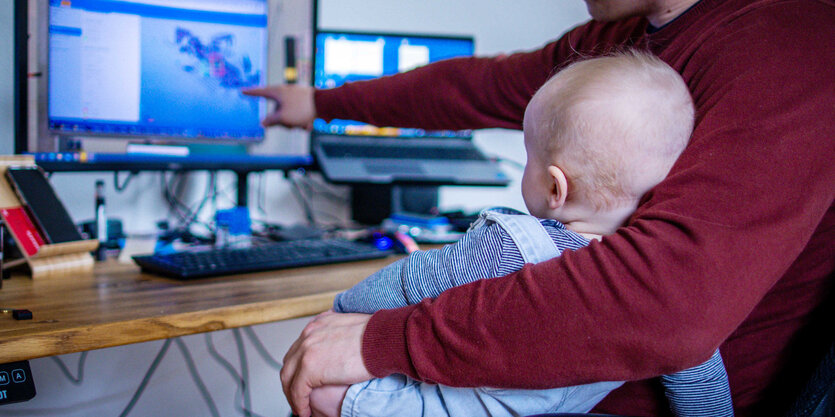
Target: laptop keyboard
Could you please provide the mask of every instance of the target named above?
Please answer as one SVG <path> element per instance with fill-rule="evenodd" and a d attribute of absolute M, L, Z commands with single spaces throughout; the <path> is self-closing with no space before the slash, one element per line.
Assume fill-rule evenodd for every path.
<path fill-rule="evenodd" d="M 425 147 L 419 146 L 382 144 L 378 145 L 372 144 L 366 145 L 352 144 L 348 145 L 342 144 L 321 144 L 322 149 L 329 158 L 376 158 L 399 159 L 420 159 L 443 160 L 485 160 L 484 156 L 474 148 L 446 147 Z"/>

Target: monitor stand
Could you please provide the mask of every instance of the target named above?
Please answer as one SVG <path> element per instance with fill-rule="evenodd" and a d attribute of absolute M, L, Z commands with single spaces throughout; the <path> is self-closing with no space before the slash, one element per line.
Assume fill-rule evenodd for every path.
<path fill-rule="evenodd" d="M 409 185 L 353 185 L 351 191 L 351 211 L 352 219 L 362 224 L 371 225 L 377 225 L 393 213 L 404 212 L 422 214 L 437 214 L 439 190 L 437 186 Z"/>

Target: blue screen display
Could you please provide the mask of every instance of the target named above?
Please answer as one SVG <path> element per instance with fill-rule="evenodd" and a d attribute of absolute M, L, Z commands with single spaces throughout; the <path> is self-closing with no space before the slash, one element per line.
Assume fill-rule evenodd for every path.
<path fill-rule="evenodd" d="M 407 71 L 434 62 L 451 58 L 473 56 L 474 44 L 472 38 L 389 34 L 383 34 L 325 31 L 319 31 L 316 35 L 314 61 L 314 87 L 322 89 L 337 87 L 347 82 L 372 79 Z M 426 131 L 419 129 L 391 127 L 378 127 L 354 121 L 336 119 L 328 122 L 318 118 L 314 123 L 315 132 L 335 134 L 396 137 L 471 137 L 471 131 Z"/>
<path fill-rule="evenodd" d="M 261 140 L 265 134 L 259 123 L 265 112 L 263 102 L 240 94 L 242 88 L 258 86 L 266 82 L 267 49 L 267 0 L 50 0 L 49 35 L 49 75 L 48 116 L 50 129 L 56 133 L 154 137 L 177 139 Z"/>

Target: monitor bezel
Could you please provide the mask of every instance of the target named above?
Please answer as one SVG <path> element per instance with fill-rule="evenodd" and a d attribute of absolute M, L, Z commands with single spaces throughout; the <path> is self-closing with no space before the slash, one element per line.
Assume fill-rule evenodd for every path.
<path fill-rule="evenodd" d="M 316 28 L 314 31 L 312 55 L 314 64 L 315 63 L 316 41 L 318 35 L 323 33 L 328 34 L 341 34 L 350 35 L 373 36 L 406 37 L 437 39 L 461 40 L 473 43 L 473 53 L 475 53 L 475 36 L 455 34 L 422 33 L 416 32 L 400 32 L 378 31 L 351 30 L 331 29 L 322 29 Z"/>
<path fill-rule="evenodd" d="M 28 72 L 28 5 L 27 0 L 15 0 L 12 5 L 14 9 L 14 55 L 13 59 L 14 77 L 14 130 L 15 134 L 13 152 L 18 155 L 28 147 Z"/>
<path fill-rule="evenodd" d="M 37 12 L 45 18 L 38 18 L 38 53 L 43 75 L 39 77 L 38 90 L 38 112 L 40 116 L 37 124 L 39 137 L 49 137 L 52 141 L 57 142 L 62 138 L 73 139 L 77 138 L 110 139 L 127 143 L 134 142 L 161 144 L 173 144 L 180 145 L 192 143 L 197 144 L 216 144 L 223 145 L 238 144 L 245 145 L 261 143 L 266 139 L 266 129 L 262 129 L 261 137 L 243 138 L 231 138 L 200 136 L 170 136 L 147 134 L 129 134 L 81 131 L 75 132 L 51 128 L 49 111 L 50 43 L 49 33 L 50 13 L 50 2 L 38 2 L 45 5 Z M 266 82 L 269 73 L 271 9 L 269 5 L 269 0 L 265 0 L 267 21 L 264 49 L 264 73 Z M 267 106 L 262 101 L 260 118 L 265 117 L 267 110 Z M 37 142 L 34 147 L 39 148 Z M 62 149 L 55 149 L 59 153 Z"/>

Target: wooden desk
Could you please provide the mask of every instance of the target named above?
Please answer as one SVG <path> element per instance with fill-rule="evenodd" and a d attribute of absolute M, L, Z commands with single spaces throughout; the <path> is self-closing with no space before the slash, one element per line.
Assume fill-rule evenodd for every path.
<path fill-rule="evenodd" d="M 4 281 L 0 294 L 0 307 L 30 309 L 34 320 L 16 321 L 9 314 L 0 316 L 0 363 L 57 355 L 264 323 L 316 314 L 329 309 L 336 293 L 348 288 L 395 259 L 382 259 L 187 281 L 179 281 L 141 273 L 137 266 L 113 261 L 97 265 L 94 274 L 39 281 L 19 276 Z"/>

